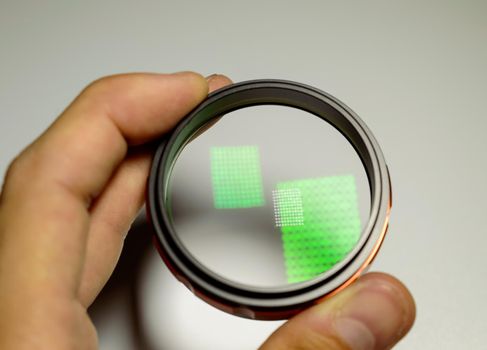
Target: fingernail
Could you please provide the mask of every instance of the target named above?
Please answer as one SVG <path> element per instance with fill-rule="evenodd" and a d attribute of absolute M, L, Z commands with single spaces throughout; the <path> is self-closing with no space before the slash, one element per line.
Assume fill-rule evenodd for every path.
<path fill-rule="evenodd" d="M 208 82 L 209 82 L 214 79 L 214 78 L 218 76 L 218 74 L 212 74 L 210 75 L 205 78 L 207 81 Z"/>
<path fill-rule="evenodd" d="M 364 281 L 360 281 L 350 288 L 355 289 L 349 298 L 336 313 L 333 323 L 334 328 L 338 336 L 353 350 L 369 350 L 387 348 L 394 344 L 404 333 L 408 326 L 409 302 L 410 298 L 398 287 L 386 280 L 364 279 Z"/>
<path fill-rule="evenodd" d="M 336 319 L 334 323 L 334 327 L 336 331 L 340 337 L 351 349 L 356 350 L 373 350 L 375 347 L 375 338 L 368 327 L 361 322 L 354 319 L 344 317 Z"/>

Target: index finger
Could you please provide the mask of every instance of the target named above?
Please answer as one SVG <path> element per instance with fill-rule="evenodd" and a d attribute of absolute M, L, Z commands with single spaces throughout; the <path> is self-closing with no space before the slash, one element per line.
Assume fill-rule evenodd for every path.
<path fill-rule="evenodd" d="M 0 285 L 13 285 L 28 290 L 41 288 L 46 292 L 77 293 L 86 246 L 86 233 L 90 224 L 88 211 L 91 201 L 104 187 L 113 172 L 125 156 L 128 146 L 147 142 L 168 130 L 206 96 L 208 89 L 206 80 L 198 74 L 189 72 L 169 75 L 147 74 L 134 74 L 115 76 L 97 81 L 84 90 L 47 131 L 21 154 L 8 171 L 0 203 L 0 266 L 9 266 L 8 277 L 17 279 L 19 283 L 4 283 L 5 271 L 0 270 Z"/>

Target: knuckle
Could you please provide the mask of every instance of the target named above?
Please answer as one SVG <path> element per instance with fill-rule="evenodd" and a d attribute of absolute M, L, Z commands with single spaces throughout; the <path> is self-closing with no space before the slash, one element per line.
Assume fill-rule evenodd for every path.
<path fill-rule="evenodd" d="M 105 76 L 97 79 L 88 84 L 87 86 L 83 91 L 84 94 L 92 95 L 95 94 L 103 94 L 112 91 L 119 81 L 122 75 L 108 75 L 110 76 Z"/>
<path fill-rule="evenodd" d="M 25 164 L 25 160 L 23 156 L 19 155 L 12 160 L 7 169 L 5 176 L 5 183 L 11 182 L 13 178 L 14 179 L 23 176 L 22 174 L 25 172 L 26 165 Z"/>
<path fill-rule="evenodd" d="M 4 178 L 4 189 L 14 186 L 18 187 L 23 188 L 27 182 L 27 177 L 35 176 L 36 170 L 39 166 L 37 157 L 33 155 L 29 147 L 13 159 L 9 165 L 6 171 Z"/>
<path fill-rule="evenodd" d="M 125 75 L 111 75 L 109 76 L 105 76 L 93 81 L 87 85 L 78 97 L 79 100 L 83 101 L 84 104 L 87 104 L 97 108 L 106 108 L 110 109 L 108 101 L 112 100 L 114 96 L 116 97 L 120 90 L 124 88 L 126 79 L 124 79 Z"/>
<path fill-rule="evenodd" d="M 4 178 L 3 185 L 0 192 L 0 201 L 3 202 L 3 200 L 9 188 L 13 187 L 14 180 L 20 177 L 22 172 L 21 168 L 23 167 L 22 162 L 19 156 L 18 156 L 11 161 L 5 173 Z"/>
<path fill-rule="evenodd" d="M 94 90 L 99 89 L 111 84 L 114 78 L 114 76 L 103 76 L 91 82 L 87 87 L 88 90 Z"/>

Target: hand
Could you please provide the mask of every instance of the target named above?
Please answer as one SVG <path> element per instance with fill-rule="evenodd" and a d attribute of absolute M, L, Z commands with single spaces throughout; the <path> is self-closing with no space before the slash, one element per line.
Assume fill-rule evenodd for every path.
<path fill-rule="evenodd" d="M 177 121 L 204 99 L 209 91 L 231 83 L 225 76 L 213 76 L 206 80 L 196 73 L 178 73 L 169 75 L 147 74 L 119 75 L 98 80 L 85 89 L 43 135 L 26 148 L 14 161 L 7 172 L 0 200 L 0 349 L 97 349 L 96 332 L 86 311 L 111 274 L 121 251 L 125 235 L 143 202 L 145 184 L 152 154 L 143 145 L 171 129 Z M 319 305 L 305 311 L 288 322 L 269 338 L 261 349 L 385 349 L 390 347 L 408 331 L 414 320 L 414 303 L 407 289 L 391 276 L 370 273 L 338 295 Z"/>

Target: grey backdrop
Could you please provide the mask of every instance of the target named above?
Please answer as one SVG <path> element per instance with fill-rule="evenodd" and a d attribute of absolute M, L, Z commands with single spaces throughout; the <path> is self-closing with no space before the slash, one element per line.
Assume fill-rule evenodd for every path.
<path fill-rule="evenodd" d="M 302 1 L 124 1 L 0 1 L 0 173 L 4 172 L 10 161 L 21 149 L 51 123 L 83 86 L 102 75 L 131 71 L 162 71 L 195 70 L 204 74 L 223 73 L 238 81 L 256 78 L 284 78 L 314 85 L 340 98 L 363 118 L 378 138 L 390 166 L 394 192 L 393 215 L 388 237 L 372 269 L 393 273 L 407 284 L 416 298 L 418 310 L 417 321 L 411 333 L 397 348 L 402 349 L 484 349 L 487 345 L 487 240 L 484 219 L 486 215 L 487 125 L 485 106 L 487 99 L 487 1 Z M 139 317 L 134 332 L 128 301 L 123 292 L 115 293 L 102 304 L 96 319 L 102 349 L 130 349 L 136 347 L 171 349 L 236 349 L 255 348 L 278 324 L 243 320 L 222 314 L 200 302 L 174 281 L 152 251 L 142 257 L 143 262 L 134 279 Z M 145 345 L 133 340 L 142 333 Z"/>

